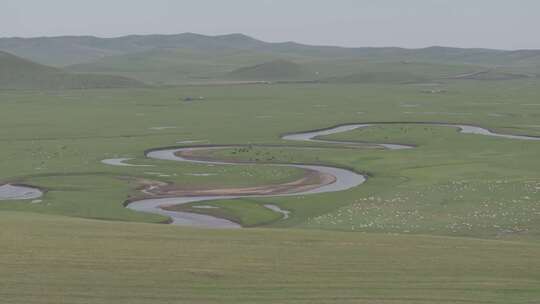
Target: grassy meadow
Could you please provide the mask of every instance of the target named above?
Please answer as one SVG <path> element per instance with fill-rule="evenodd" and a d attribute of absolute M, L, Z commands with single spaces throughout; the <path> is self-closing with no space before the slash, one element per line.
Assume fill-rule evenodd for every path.
<path fill-rule="evenodd" d="M 43 201 L 0 201 L 0 295 L 3 303 L 326 303 L 535 303 L 540 297 L 540 246 L 540 142 L 460 134 L 454 128 L 403 124 L 378 126 L 330 136 L 325 139 L 369 142 L 416 144 L 415 149 L 391 151 L 351 145 L 282 141 L 280 134 L 358 122 L 416 122 L 423 121 L 476 124 L 501 132 L 540 136 L 538 89 L 538 78 L 501 81 L 450 80 L 437 84 L 309 84 L 194 86 L 160 88 L 42 91 L 0 91 L 0 183 L 17 182 L 47 188 Z M 318 163 L 352 168 L 369 176 L 365 185 L 343 192 L 304 196 L 248 199 L 197 203 L 221 207 L 220 214 L 254 228 L 236 231 L 195 230 L 156 224 L 167 220 L 160 216 L 134 212 L 123 207 L 124 200 L 141 195 L 137 188 L 142 179 L 195 187 L 241 187 L 293 181 L 302 176 L 302 170 L 253 164 L 238 166 L 199 165 L 145 159 L 143 152 L 151 148 L 189 145 L 190 140 L 202 144 L 233 144 L 253 146 L 240 153 L 234 148 L 212 151 L 212 156 L 258 162 Z M 116 167 L 102 164 L 100 160 L 119 157 L 134 158 L 129 162 L 149 167 Z M 263 207 L 270 203 L 292 212 L 287 220 Z M 183 102 L 184 97 L 203 96 L 203 101 Z"/>
<path fill-rule="evenodd" d="M 0 291 L 3 303 L 130 303 L 327 303 L 331 302 L 348 303 L 533 303 L 540 297 L 538 268 L 540 249 L 538 243 L 439 237 L 314 231 L 254 229 L 239 231 L 181 229 L 173 226 L 88 220 L 23 213 L 2 212 L 0 226 L 2 245 L 0 252 L 0 268 L 2 272 Z"/>

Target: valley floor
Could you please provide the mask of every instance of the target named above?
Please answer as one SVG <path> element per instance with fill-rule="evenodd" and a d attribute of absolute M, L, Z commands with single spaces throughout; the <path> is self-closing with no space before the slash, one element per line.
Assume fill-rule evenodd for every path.
<path fill-rule="evenodd" d="M 57 91 L 0 91 L 0 184 L 19 184 L 37 186 L 45 192 L 39 200 L 0 200 L 0 296 L 3 303 L 440 303 L 535 303 L 540 297 L 540 177 L 540 142 L 460 133 L 454 128 L 430 125 L 411 125 L 404 122 L 438 122 L 478 125 L 503 134 L 540 136 L 538 92 L 538 79 L 498 81 L 449 81 L 426 93 L 425 85 L 380 85 L 312 84 L 213 86 L 103 90 Z M 137 212 L 123 207 L 125 202 L 148 195 L 148 185 L 165 185 L 171 189 L 253 188 L 290 183 L 303 177 L 305 172 L 297 168 L 263 166 L 256 163 L 308 163 L 348 168 L 368 176 L 366 184 L 341 192 L 285 197 L 248 198 L 188 204 L 183 211 L 213 212 L 250 228 L 237 231 L 201 230 L 161 225 L 169 219 L 160 215 Z M 255 163 L 235 166 L 173 162 L 147 159 L 144 152 L 151 148 L 199 145 L 246 145 L 204 152 L 197 156 Z M 402 122 L 359 129 L 320 138 L 352 142 L 345 145 L 284 141 L 282 134 L 325 128 L 339 123 Z M 413 149 L 385 150 L 369 145 L 359 147 L 354 142 L 406 144 Z M 112 166 L 101 162 L 106 159 L 128 159 L 133 166 Z M 203 101 L 183 102 L 185 96 L 205 96 Z M 287 219 L 274 210 L 289 211 Z"/>

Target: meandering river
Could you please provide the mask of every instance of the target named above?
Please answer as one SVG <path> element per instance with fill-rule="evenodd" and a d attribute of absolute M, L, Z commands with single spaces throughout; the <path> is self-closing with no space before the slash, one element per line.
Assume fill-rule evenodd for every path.
<path fill-rule="evenodd" d="M 204 201 L 231 199 L 246 197 L 275 197 L 308 195 L 344 191 L 358 186 L 366 181 L 366 177 L 356 172 L 347 169 L 327 166 L 291 164 L 276 164 L 268 165 L 264 166 L 285 166 L 315 171 L 323 175 L 329 175 L 334 177 L 333 182 L 325 184 L 306 190 L 293 191 L 289 193 L 268 195 L 218 195 L 190 196 L 141 200 L 129 203 L 127 208 L 137 211 L 163 215 L 170 218 L 172 224 L 186 226 L 212 228 L 242 228 L 239 224 L 228 220 L 211 216 L 186 212 L 170 211 L 162 208 L 166 207 Z M 357 124 L 345 124 L 326 129 L 288 134 L 282 136 L 283 140 L 294 141 L 313 142 L 337 144 L 359 144 L 358 142 L 323 140 L 318 137 L 335 134 L 378 125 L 403 124 L 431 125 L 457 128 L 462 134 L 472 134 L 518 140 L 540 140 L 540 137 L 518 135 L 500 134 L 478 126 L 460 124 L 438 123 L 361 123 Z M 214 149 L 221 149 L 227 147 L 186 147 L 182 148 L 155 150 L 146 154 L 149 159 L 220 165 L 246 165 L 241 163 L 208 160 L 192 159 L 181 156 L 182 152 L 186 151 Z M 387 143 L 370 143 L 386 149 L 392 150 L 411 149 L 415 146 Z M 113 160 L 103 160 L 105 164 L 127 166 L 126 159 L 115 159 Z M 270 209 L 275 211 L 275 207 L 266 207 Z M 285 209 L 280 212 L 287 212 Z"/>

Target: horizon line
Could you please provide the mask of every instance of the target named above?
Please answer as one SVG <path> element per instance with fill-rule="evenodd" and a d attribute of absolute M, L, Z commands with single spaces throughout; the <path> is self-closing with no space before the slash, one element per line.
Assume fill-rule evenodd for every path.
<path fill-rule="evenodd" d="M 269 41 L 257 38 L 247 34 L 237 32 L 222 34 L 204 34 L 192 32 L 182 32 L 178 33 L 171 33 L 133 34 L 117 35 L 108 37 L 90 34 L 72 35 L 53 35 L 31 36 L 0 36 L 0 40 L 5 39 L 24 39 L 28 40 L 33 39 L 43 39 L 66 38 L 80 38 L 111 39 L 117 39 L 129 37 L 160 36 L 169 36 L 194 35 L 211 38 L 223 37 L 236 35 L 266 43 L 281 44 L 292 43 L 306 46 L 319 47 L 331 47 L 347 49 L 362 49 L 371 48 L 375 49 L 380 48 L 390 48 L 410 50 L 417 50 L 433 48 L 446 48 L 480 50 L 511 51 L 540 51 L 540 49 L 532 48 L 518 48 L 514 49 L 482 47 L 470 47 L 441 45 L 429 45 L 422 47 L 408 47 L 392 45 L 382 46 L 348 46 L 332 44 L 310 44 L 291 40 L 285 41 Z"/>

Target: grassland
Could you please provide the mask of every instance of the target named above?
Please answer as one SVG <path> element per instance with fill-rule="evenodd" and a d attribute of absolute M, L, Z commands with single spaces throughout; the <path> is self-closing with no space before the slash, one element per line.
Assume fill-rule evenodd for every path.
<path fill-rule="evenodd" d="M 443 86 L 447 93 L 426 95 L 423 87 L 414 85 L 301 85 L 209 87 L 188 87 L 161 89 L 25 92 L 3 92 L 2 101 L 0 138 L 6 148 L 0 152 L 5 162 L 0 178 L 4 181 L 18 181 L 42 186 L 50 189 L 42 205 L 19 202 L 3 202 L 0 209 L 51 213 L 94 218 L 156 222 L 164 219 L 126 211 L 120 204 L 136 194 L 137 180 L 149 179 L 191 186 L 250 186 L 294 180 L 301 175 L 300 170 L 254 166 L 211 166 L 150 161 L 143 157 L 144 150 L 162 146 L 173 146 L 182 141 L 199 140 L 215 144 L 287 144 L 278 138 L 282 133 L 325 127 L 344 122 L 380 121 L 436 121 L 474 123 L 506 132 L 525 134 L 540 134 L 540 128 L 534 128 L 537 116 L 535 103 L 536 80 L 507 81 L 502 88 L 499 82 L 454 81 Z M 382 151 L 370 149 L 340 149 L 331 145 L 321 150 L 261 147 L 233 157 L 254 161 L 323 163 L 351 167 L 372 176 L 365 186 L 343 193 L 314 196 L 261 200 L 274 203 L 294 213 L 289 220 L 273 224 L 277 226 L 388 232 L 428 233 L 494 237 L 505 231 L 517 231 L 509 235 L 535 236 L 538 232 L 537 197 L 536 188 L 538 143 L 459 134 L 454 129 L 422 126 L 383 126 L 338 135 L 334 138 L 363 141 L 400 142 L 418 145 L 416 149 L 405 151 Z M 362 207 L 357 215 L 345 219 L 337 214 L 346 214 L 365 200 L 403 200 L 403 203 L 375 204 L 372 216 L 364 217 Z M 133 163 L 151 165 L 155 167 L 112 167 L 101 164 L 100 160 L 112 157 L 134 157 Z M 472 211 L 493 213 L 491 220 L 481 219 L 472 223 L 475 229 L 466 228 Z M 206 101 L 190 103 L 180 101 L 185 96 L 205 96 Z M 499 213 L 513 210 L 504 222 Z M 396 214 L 415 213 L 416 220 Z M 485 199 L 491 207 L 479 208 Z"/>
<path fill-rule="evenodd" d="M 150 303 L 418 303 L 534 303 L 540 296 L 538 271 L 540 247 L 537 243 L 530 243 L 421 236 L 366 234 L 292 230 L 279 232 L 274 230 L 222 231 L 179 229 L 171 226 L 106 222 L 19 213 L 2 212 L 0 221 L 2 282 L 0 289 L 3 303 Z"/>
<path fill-rule="evenodd" d="M 5 303 L 228 303 L 326 303 L 330 302 L 351 303 L 533 303 L 540 297 L 538 269 L 540 230 L 540 143 L 460 134 L 453 128 L 407 125 L 379 126 L 331 136 L 340 140 L 415 144 L 416 149 L 397 151 L 344 147 L 321 143 L 319 149 L 301 149 L 307 145 L 280 140 L 280 134 L 327 127 L 345 122 L 408 121 L 434 121 L 477 124 L 506 133 L 540 135 L 537 78 L 503 81 L 447 80 L 442 84 L 312 84 L 172 87 L 113 90 L 0 91 L 0 158 L 2 162 L 0 182 L 20 182 L 48 188 L 42 202 L 8 201 L 0 202 L 0 268 L 2 275 L 0 294 Z M 367 184 L 348 191 L 321 195 L 212 202 L 227 217 L 257 228 L 238 231 L 193 230 L 154 224 L 166 219 L 158 216 L 133 212 L 122 207 L 123 201 L 142 194 L 136 189 L 142 180 L 154 180 L 187 186 L 228 187 L 260 185 L 295 180 L 303 173 L 299 170 L 261 166 L 212 166 L 147 160 L 143 151 L 156 147 L 188 145 L 180 142 L 200 140 L 202 144 L 252 144 L 253 148 L 240 153 L 234 149 L 213 152 L 215 157 L 267 162 L 319 163 L 348 167 L 370 175 Z M 154 167 L 115 167 L 102 164 L 101 160 L 115 157 L 134 157 L 130 163 L 150 165 Z M 290 218 L 282 221 L 262 206 L 269 202 L 292 212 Z M 189 96 L 204 96 L 204 101 L 182 102 Z M 263 145 L 285 145 L 289 147 L 269 147 Z"/>

